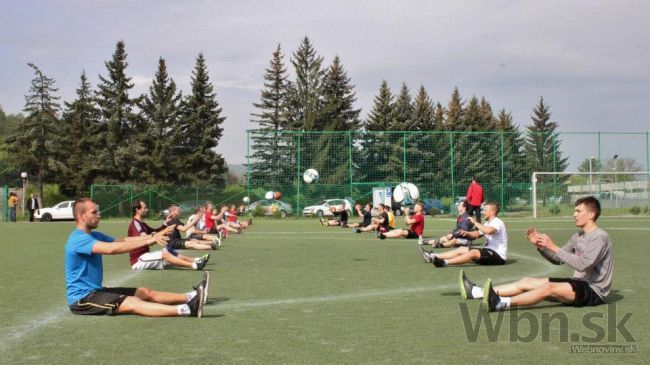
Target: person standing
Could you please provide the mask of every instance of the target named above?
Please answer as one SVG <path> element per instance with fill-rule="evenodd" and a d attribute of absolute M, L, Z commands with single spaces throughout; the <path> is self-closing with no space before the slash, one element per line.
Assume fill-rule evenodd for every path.
<path fill-rule="evenodd" d="M 12 222 L 16 222 L 16 209 L 18 200 L 16 194 L 17 193 L 11 192 L 10 191 L 8 200 L 9 216 L 9 221 Z"/>
<path fill-rule="evenodd" d="M 28 201 L 28 205 L 27 203 L 29 214 L 29 221 L 32 222 L 34 221 L 34 212 L 39 208 L 39 204 L 37 199 L 34 195 L 34 193 L 30 193 L 30 198 Z"/>
<path fill-rule="evenodd" d="M 484 194 L 482 186 L 478 182 L 476 177 L 472 177 L 472 179 L 467 191 L 466 198 L 465 200 L 469 203 L 470 207 L 468 212 L 470 216 L 474 215 L 477 221 L 480 222 L 481 216 L 481 204 L 485 201 Z"/>

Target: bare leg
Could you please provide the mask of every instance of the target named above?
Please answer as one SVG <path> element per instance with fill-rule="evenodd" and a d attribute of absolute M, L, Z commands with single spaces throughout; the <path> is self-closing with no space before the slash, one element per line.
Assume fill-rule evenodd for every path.
<path fill-rule="evenodd" d="M 167 252 L 163 252 L 162 256 L 164 260 L 175 266 L 185 267 L 189 268 L 193 268 L 193 259 L 191 262 L 180 258 L 181 255 L 179 253 L 179 257 L 173 256 L 175 255 L 170 254 Z"/>
<path fill-rule="evenodd" d="M 117 309 L 115 313 L 124 314 L 135 314 L 144 316 L 159 317 L 163 317 L 178 316 L 178 310 L 176 305 L 169 305 L 145 301 L 135 296 L 128 296 Z"/>
<path fill-rule="evenodd" d="M 372 224 L 366 227 L 360 228 L 360 231 L 364 232 L 373 231 L 377 229 L 377 225 L 376 224 Z"/>
<path fill-rule="evenodd" d="M 472 262 L 479 259 L 480 257 L 480 251 L 478 250 L 470 250 L 455 257 L 446 260 L 448 265 L 457 265 Z"/>
<path fill-rule="evenodd" d="M 209 243 L 201 243 L 204 242 L 210 242 L 208 241 L 186 241 L 185 244 L 185 248 L 187 249 L 202 250 L 211 250 L 212 248 Z"/>
<path fill-rule="evenodd" d="M 408 235 L 408 231 L 403 229 L 395 229 L 397 230 L 392 230 L 385 233 L 383 234 L 388 238 L 394 238 L 405 237 Z"/>
<path fill-rule="evenodd" d="M 501 285 L 494 287 L 496 293 L 501 296 L 508 297 L 512 297 L 521 294 L 525 292 L 531 291 L 549 282 L 547 278 L 534 278 L 526 277 L 515 282 Z"/>
<path fill-rule="evenodd" d="M 548 282 L 532 290 L 515 296 L 511 298 L 511 307 L 520 306 L 528 306 L 536 304 L 544 300 L 549 300 L 558 301 L 565 304 L 571 304 L 575 302 L 575 293 L 569 283 L 554 283 Z"/>
<path fill-rule="evenodd" d="M 136 289 L 135 296 L 144 301 L 162 304 L 183 304 L 187 302 L 187 299 L 185 294 L 178 293 L 162 292 L 143 287 Z"/>
<path fill-rule="evenodd" d="M 466 247 L 459 247 L 459 248 L 449 251 L 444 252 L 440 254 L 436 254 L 437 257 L 445 260 L 450 259 L 466 253 L 470 250 Z"/>

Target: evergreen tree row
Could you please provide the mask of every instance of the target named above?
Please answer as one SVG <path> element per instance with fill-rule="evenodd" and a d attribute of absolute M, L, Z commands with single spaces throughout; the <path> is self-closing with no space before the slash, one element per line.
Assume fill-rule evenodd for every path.
<path fill-rule="evenodd" d="M 26 119 L 14 127 L 5 140 L 8 161 L 19 171 L 30 171 L 40 187 L 44 183 L 59 183 L 64 193 L 72 196 L 87 194 L 89 186 L 94 183 L 127 183 L 165 185 L 179 184 L 222 188 L 225 183 L 226 166 L 222 155 L 213 152 L 223 134 L 224 118 L 209 77 L 205 58 L 199 53 L 191 78 L 191 92 L 184 97 L 168 73 L 165 60 L 160 57 L 155 77 L 146 95 L 131 96 L 133 84 L 127 74 L 127 55 L 124 42 L 119 41 L 111 59 L 105 63 L 107 75 L 100 75 L 97 88 L 93 89 L 85 73 L 81 73 L 75 100 L 65 103 L 62 111 L 54 79 L 46 76 L 39 68 L 31 64 L 35 74 L 25 105 Z"/>
<path fill-rule="evenodd" d="M 413 98 L 406 84 L 402 85 L 398 94 L 393 94 L 386 81 L 382 82 L 366 119 L 360 120 L 360 110 L 354 107 L 356 99 L 353 85 L 337 55 L 327 68 L 309 39 L 305 37 L 289 61 L 294 73 L 288 71 L 280 44 L 274 52 L 264 75 L 264 84 L 259 102 L 253 104 L 257 111 L 252 118 L 256 131 L 251 131 L 250 178 L 251 185 L 278 188 L 295 185 L 301 170 L 314 167 L 321 172 L 321 181 L 327 184 L 344 184 L 351 178 L 356 182 L 398 182 L 406 179 L 423 186 L 455 180 L 459 186 L 436 188 L 438 194 L 450 195 L 453 189 L 460 195 L 473 175 L 482 181 L 509 182 L 508 189 L 523 189 L 533 171 L 564 171 L 568 164 L 561 152 L 556 123 L 550 121 L 550 112 L 542 97 L 533 110 L 532 125 L 522 132 L 504 108 L 495 115 L 489 102 L 483 97 L 463 100 L 458 89 L 454 89 L 447 105 L 432 101 L 423 85 Z M 348 135 L 326 133 L 330 131 L 356 131 Z M 347 164 L 352 153 L 353 167 Z M 317 132 L 304 134 L 300 131 Z"/>

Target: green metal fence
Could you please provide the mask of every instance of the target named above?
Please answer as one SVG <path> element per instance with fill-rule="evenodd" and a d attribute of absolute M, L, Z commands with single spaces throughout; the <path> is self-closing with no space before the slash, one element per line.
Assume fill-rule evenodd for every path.
<path fill-rule="evenodd" d="M 535 171 L 576 171 L 585 161 L 592 160 L 594 171 L 604 171 L 612 160 L 618 164 L 618 169 L 627 168 L 643 171 L 650 171 L 650 143 L 649 132 L 633 133 L 579 132 L 545 134 L 537 133 L 479 132 L 458 132 L 360 131 L 326 132 L 282 131 L 248 130 L 248 143 L 246 184 L 248 193 L 254 199 L 261 199 L 266 191 L 280 191 L 284 201 L 291 204 L 296 214 L 306 206 L 323 199 L 350 197 L 357 201 L 370 201 L 373 187 L 392 186 L 402 181 L 414 182 L 420 189 L 422 198 L 440 200 L 450 211 L 460 195 L 464 195 L 472 177 L 476 176 L 484 188 L 487 199 L 499 202 L 504 212 L 531 212 L 531 174 Z M 567 191 L 573 177 L 561 176 L 544 177 L 538 186 L 540 204 L 558 204 L 557 195 Z M 320 180 L 314 184 L 304 184 L 301 173 L 308 168 L 319 170 Z M 622 166 L 624 162 L 634 161 L 634 166 Z"/>
<path fill-rule="evenodd" d="M 212 202 L 216 205 L 223 204 L 240 203 L 246 192 L 242 189 L 219 190 L 210 188 L 188 187 L 158 187 L 127 185 L 91 185 L 91 196 L 100 207 L 102 217 L 131 217 L 131 205 L 136 200 L 141 200 L 147 203 L 151 216 L 156 216 L 171 204 L 179 205 L 185 215 L 197 206 L 207 201 Z"/>

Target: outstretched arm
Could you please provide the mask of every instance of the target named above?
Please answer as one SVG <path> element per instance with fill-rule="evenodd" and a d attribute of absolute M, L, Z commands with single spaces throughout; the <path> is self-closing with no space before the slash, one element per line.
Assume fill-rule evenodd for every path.
<path fill-rule="evenodd" d="M 92 253 L 97 254 L 119 254 L 128 252 L 135 249 L 157 243 L 163 246 L 165 246 L 169 238 L 166 235 L 166 230 L 164 230 L 155 234 L 151 235 L 135 237 L 128 237 L 121 241 L 107 242 L 97 241 L 93 246 Z"/>

